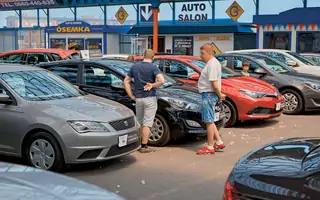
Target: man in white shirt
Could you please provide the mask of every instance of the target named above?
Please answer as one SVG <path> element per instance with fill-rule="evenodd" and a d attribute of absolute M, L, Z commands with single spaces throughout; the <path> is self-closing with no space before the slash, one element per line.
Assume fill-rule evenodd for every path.
<path fill-rule="evenodd" d="M 203 61 L 207 63 L 202 72 L 200 78 L 198 82 L 198 87 L 199 91 L 202 95 L 202 121 L 206 124 L 208 144 L 203 148 L 197 151 L 197 154 L 202 155 L 207 154 L 211 154 L 215 153 L 215 150 L 226 148 L 220 136 L 216 126 L 214 122 L 214 117 L 215 107 L 218 102 L 225 99 L 225 95 L 221 93 L 221 65 L 219 61 L 214 57 L 213 53 L 214 51 L 212 45 L 209 43 L 203 45 L 200 49 L 200 56 Z M 216 142 L 213 141 L 216 140 Z"/>

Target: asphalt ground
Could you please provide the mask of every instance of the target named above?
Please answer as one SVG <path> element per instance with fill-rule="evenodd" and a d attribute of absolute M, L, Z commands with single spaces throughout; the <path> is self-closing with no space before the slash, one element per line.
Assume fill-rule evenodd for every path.
<path fill-rule="evenodd" d="M 171 144 L 166 147 L 158 148 L 156 152 L 148 154 L 141 154 L 137 152 L 127 156 L 101 163 L 77 165 L 72 166 L 63 174 L 88 182 L 117 193 L 129 200 L 221 200 L 223 193 L 224 183 L 229 173 L 238 159 L 250 151 L 263 145 L 287 138 L 304 136 L 308 137 L 313 136 L 320 136 L 320 112 L 312 112 L 301 115 L 291 116 L 284 115 L 274 119 L 262 121 L 250 121 L 241 123 L 233 128 L 226 128 L 221 130 L 221 134 L 227 147 L 223 152 L 218 152 L 213 155 L 200 156 L 195 154 L 195 151 L 203 146 L 204 141 L 198 140 L 191 138 Z M 2 161 L 19 162 L 10 158 L 6 158 Z"/>

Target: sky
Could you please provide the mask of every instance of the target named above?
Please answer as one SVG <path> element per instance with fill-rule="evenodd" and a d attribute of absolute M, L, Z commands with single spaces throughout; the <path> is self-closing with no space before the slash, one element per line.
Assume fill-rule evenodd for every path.
<path fill-rule="evenodd" d="M 277 14 L 280 12 L 290 9 L 298 7 L 303 7 L 303 3 L 302 0 L 260 0 L 260 14 Z M 177 3 L 176 6 L 176 20 L 179 14 L 182 14 L 190 16 L 190 14 L 207 14 L 210 19 L 212 16 L 212 10 L 210 5 L 208 1 L 200 2 L 191 2 Z M 237 3 L 243 8 L 244 12 L 238 20 L 240 22 L 252 22 L 252 18 L 255 13 L 255 7 L 254 0 L 237 0 Z M 216 19 L 223 18 L 229 18 L 225 11 L 227 10 L 229 6 L 233 3 L 233 0 L 217 0 L 216 2 L 215 15 Z M 99 7 L 91 7 L 87 8 L 78 8 L 77 11 L 78 17 L 85 16 L 92 16 L 96 18 L 103 18 L 103 13 Z M 172 20 L 172 10 L 169 4 L 165 3 L 160 6 L 159 20 Z M 191 4 L 194 3 L 204 3 L 206 8 L 204 11 L 197 11 L 183 12 L 182 9 L 183 4 Z M 73 13 L 67 8 L 63 9 L 53 9 L 49 12 L 51 17 L 66 17 L 73 18 Z M 0 28 L 6 25 L 5 17 L 15 15 L 15 11 L 0 11 Z M 123 8 L 127 11 L 129 15 L 128 20 L 136 20 L 136 13 L 135 8 L 131 5 L 124 5 Z M 120 7 L 121 6 L 108 6 L 107 11 L 107 15 L 108 19 L 113 18 Z M 308 0 L 308 7 L 320 7 L 320 0 Z M 23 14 L 27 14 L 29 16 L 36 16 L 36 10 L 29 10 L 27 11 L 23 11 Z M 46 15 L 41 11 L 40 16 L 43 17 Z"/>

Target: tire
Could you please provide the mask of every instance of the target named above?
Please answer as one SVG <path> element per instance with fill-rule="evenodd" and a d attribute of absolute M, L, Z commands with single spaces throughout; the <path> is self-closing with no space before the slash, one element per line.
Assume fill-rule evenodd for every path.
<path fill-rule="evenodd" d="M 230 101 L 226 100 L 224 102 L 223 100 L 224 109 L 226 117 L 225 128 L 228 128 L 234 126 L 235 124 L 238 120 L 237 111 L 235 107 Z"/>
<path fill-rule="evenodd" d="M 170 129 L 167 122 L 166 121 L 161 115 L 157 114 L 156 115 L 154 121 L 153 127 L 152 127 L 150 136 L 148 144 L 152 146 L 157 146 L 161 147 L 166 145 L 171 139 Z M 158 131 L 158 134 L 156 134 L 156 131 Z"/>
<path fill-rule="evenodd" d="M 28 139 L 27 143 L 25 147 L 25 153 L 26 159 L 30 165 L 36 168 L 40 168 L 46 170 L 54 171 L 56 172 L 60 172 L 64 169 L 65 165 L 64 157 L 61 149 L 59 144 L 55 138 L 50 134 L 46 132 L 37 132 L 39 133 L 32 134 Z M 52 164 L 50 163 L 49 162 L 42 166 L 40 166 L 39 162 L 37 163 L 32 161 L 31 151 L 36 152 L 38 152 L 33 150 L 32 150 L 31 146 L 34 145 L 41 145 L 42 141 L 45 145 L 49 145 L 47 147 L 49 151 L 48 156 L 51 157 L 52 155 L 53 159 Z M 34 152 L 33 155 L 35 155 Z"/>
<path fill-rule="evenodd" d="M 283 113 L 288 115 L 292 115 L 301 113 L 303 109 L 303 100 L 300 94 L 297 92 L 291 89 L 286 89 L 282 91 L 281 90 L 281 95 L 282 94 L 284 98 L 284 102 Z M 292 107 L 295 103 L 294 102 L 298 103 L 297 104 L 294 109 L 292 108 L 290 108 L 290 104 Z"/>

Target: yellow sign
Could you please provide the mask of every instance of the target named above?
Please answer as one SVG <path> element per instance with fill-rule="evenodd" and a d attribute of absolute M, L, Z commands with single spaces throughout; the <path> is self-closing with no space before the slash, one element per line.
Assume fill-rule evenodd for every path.
<path fill-rule="evenodd" d="M 244 11 L 239 4 L 238 4 L 235 0 L 231 5 L 226 11 L 226 12 L 228 15 L 233 21 L 237 21 L 244 12 Z"/>
<path fill-rule="evenodd" d="M 125 22 L 129 15 L 123 7 L 121 6 L 115 15 L 116 18 L 120 24 L 123 24 Z"/>
<path fill-rule="evenodd" d="M 61 33 L 87 33 L 91 32 L 90 28 L 88 27 L 62 27 L 58 26 L 56 29 L 56 32 Z"/>
<path fill-rule="evenodd" d="M 211 43 L 213 48 L 214 52 L 215 55 L 220 54 L 222 53 L 219 48 L 218 48 L 214 42 Z"/>

